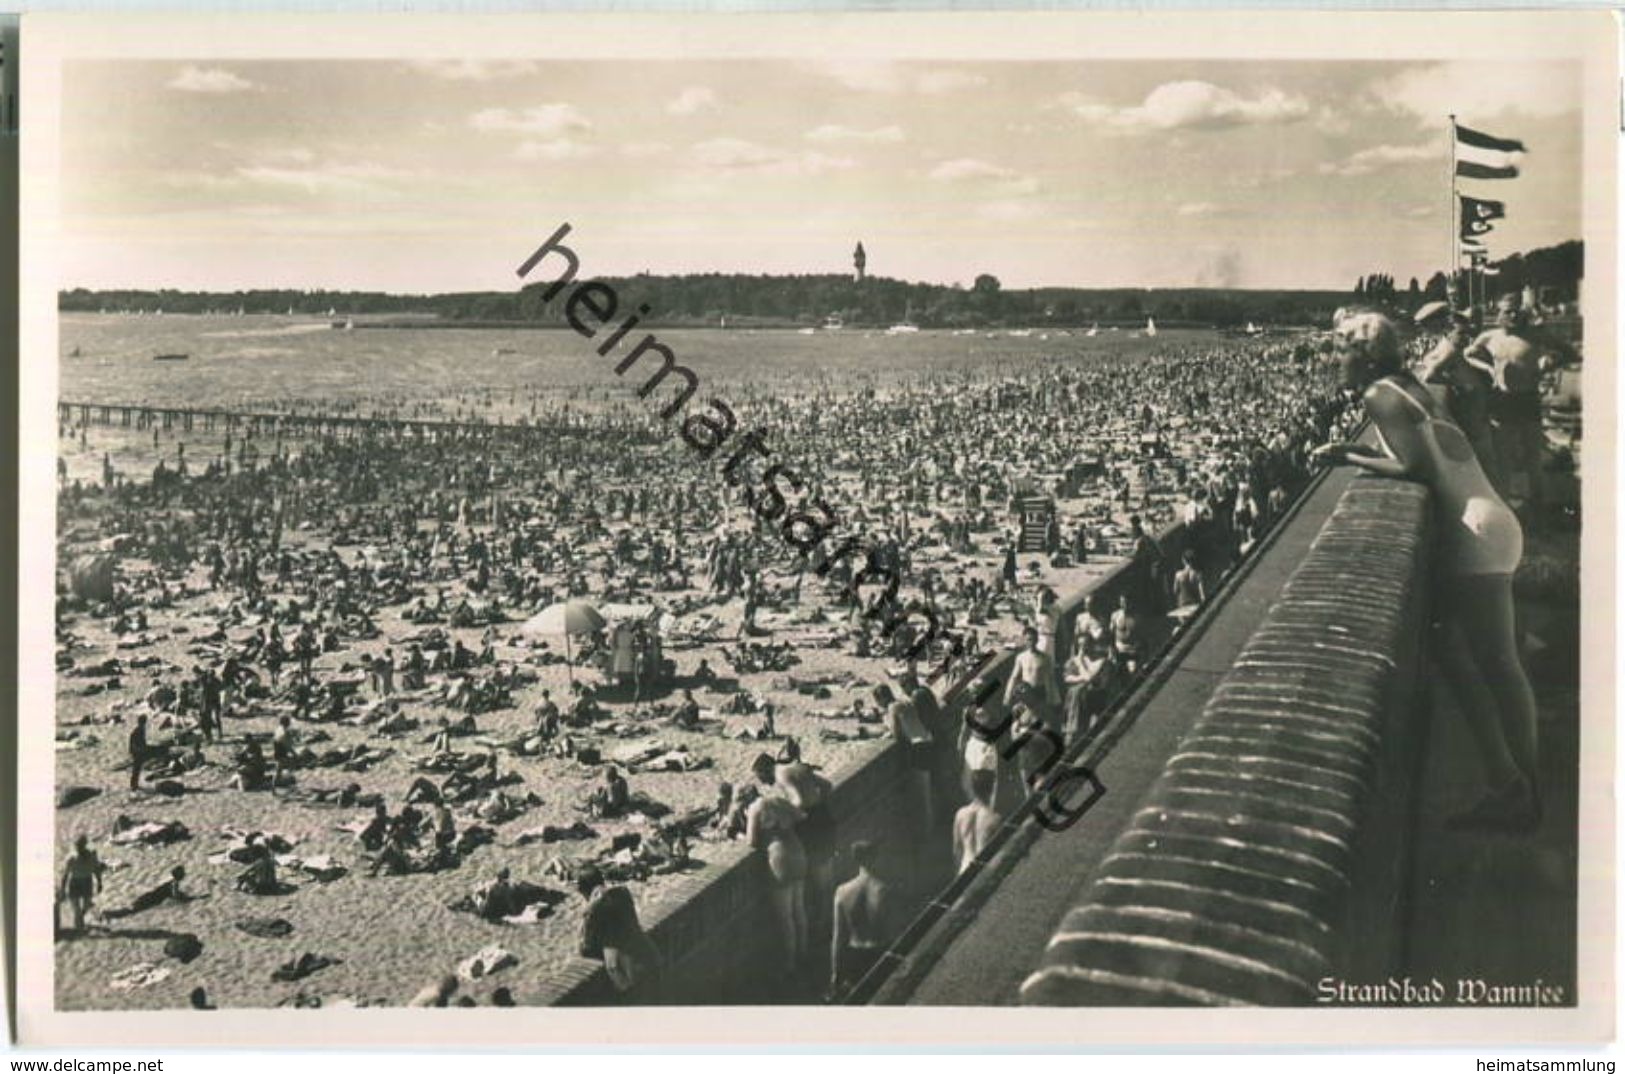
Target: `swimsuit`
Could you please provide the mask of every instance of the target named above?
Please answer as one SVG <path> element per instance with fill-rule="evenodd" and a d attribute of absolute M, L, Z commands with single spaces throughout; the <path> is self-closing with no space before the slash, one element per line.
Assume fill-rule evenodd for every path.
<path fill-rule="evenodd" d="M 1498 496 L 1472 451 L 1465 433 L 1455 423 L 1434 416 L 1408 392 L 1387 380 L 1380 381 L 1409 401 L 1424 418 L 1418 427 L 1426 449 L 1426 462 L 1443 527 L 1444 548 L 1448 551 L 1443 573 L 1459 575 L 1512 574 L 1522 558 L 1523 532 L 1516 516 Z M 1453 456 L 1440 442 L 1440 427 L 1457 440 Z M 1378 429 L 1378 438 L 1387 454 L 1394 455 Z"/>
<path fill-rule="evenodd" d="M 776 883 L 785 886 L 802 883 L 806 875 L 807 865 L 805 851 L 795 831 L 801 819 L 800 812 L 788 800 L 769 794 L 758 800 L 756 807 L 759 811 L 758 827 L 768 842 L 765 850 L 770 871 Z"/>

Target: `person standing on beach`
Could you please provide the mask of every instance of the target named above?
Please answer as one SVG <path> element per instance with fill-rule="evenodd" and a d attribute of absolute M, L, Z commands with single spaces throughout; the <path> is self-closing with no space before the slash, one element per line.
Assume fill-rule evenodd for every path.
<path fill-rule="evenodd" d="M 147 716 L 143 714 L 137 716 L 136 723 L 128 738 L 128 751 L 130 770 L 130 790 L 134 791 L 138 789 L 142 769 L 148 758 L 149 750 L 147 735 Z"/>
<path fill-rule="evenodd" d="M 59 889 L 59 899 L 68 901 L 73 917 L 73 931 L 80 934 L 84 928 L 84 919 L 95 897 L 101 892 L 105 867 L 93 850 L 89 848 L 87 836 L 79 835 L 75 839 L 73 852 L 67 860 Z"/>
<path fill-rule="evenodd" d="M 222 683 L 220 678 L 211 667 L 199 667 L 199 690 L 201 705 L 199 724 L 199 732 L 206 743 L 224 737 L 221 717 L 222 711 Z"/>

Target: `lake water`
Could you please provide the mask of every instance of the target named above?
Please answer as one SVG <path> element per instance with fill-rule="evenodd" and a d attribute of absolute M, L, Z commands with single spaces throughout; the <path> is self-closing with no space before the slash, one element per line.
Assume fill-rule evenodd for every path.
<path fill-rule="evenodd" d="M 571 331 L 455 329 L 332 329 L 326 321 L 276 316 L 156 316 L 64 314 L 61 319 L 61 398 L 74 401 L 255 409 L 304 409 L 369 412 L 407 407 L 442 417 L 496 419 L 529 396 L 630 398 L 630 385 L 613 375 L 613 364 L 630 346 L 605 359 L 597 355 L 592 342 Z M 654 334 L 705 382 L 783 395 L 811 389 L 853 389 L 935 374 L 998 375 L 1050 365 L 1133 357 L 1170 344 L 1217 340 L 1212 332 L 1165 331 L 1155 340 L 1105 331 L 1092 340 L 1081 333 L 972 334 L 932 331 L 897 336 L 854 330 L 805 334 L 790 330 L 655 329 Z M 190 354 L 187 362 L 153 362 L 159 353 Z"/>

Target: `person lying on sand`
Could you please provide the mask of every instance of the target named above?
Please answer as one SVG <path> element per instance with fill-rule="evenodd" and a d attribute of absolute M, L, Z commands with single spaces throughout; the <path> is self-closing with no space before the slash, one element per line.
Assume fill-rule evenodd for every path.
<path fill-rule="evenodd" d="M 185 873 L 184 867 L 177 865 L 171 871 L 169 879 L 155 887 L 140 893 L 132 900 L 128 907 L 107 911 L 105 916 L 109 918 L 122 918 L 141 913 L 169 902 L 184 903 L 203 897 L 188 894 L 183 888 Z"/>

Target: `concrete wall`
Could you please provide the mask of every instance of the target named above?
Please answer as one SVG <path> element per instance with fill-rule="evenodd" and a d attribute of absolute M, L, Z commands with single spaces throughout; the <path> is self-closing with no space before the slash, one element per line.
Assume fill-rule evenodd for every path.
<path fill-rule="evenodd" d="M 1312 1002 L 1322 976 L 1379 981 L 1393 965 L 1409 816 L 1414 790 L 1416 683 L 1429 609 L 1427 585 L 1431 532 L 1428 493 L 1417 484 L 1361 476 L 1351 484 L 1305 558 L 1098 870 L 1081 901 L 1063 920 L 1042 964 L 1022 988 L 1023 1002 L 1042 1005 L 1299 1004 Z"/>
<path fill-rule="evenodd" d="M 747 1003 L 759 996 L 759 983 L 774 979 L 778 954 L 776 926 L 769 915 L 767 871 L 763 858 L 741 843 L 704 843 L 694 849 L 708 864 L 681 879 L 679 890 L 654 907 L 640 907 L 644 925 L 665 962 L 664 995 L 637 997 L 639 1003 Z M 865 838 L 892 847 L 911 847 L 915 852 L 913 886 L 922 903 L 952 877 L 951 845 L 945 816 L 938 818 L 937 831 L 923 835 L 913 827 L 919 812 L 901 751 L 885 740 L 826 774 L 835 787 L 830 802 L 838 827 L 837 846 Z M 539 993 L 525 997 L 527 1003 L 546 1005 L 608 1005 L 619 1001 L 599 963 L 578 958 L 542 983 Z M 1074 624 L 1090 593 L 1100 593 L 1112 607 L 1121 591 L 1145 585 L 1142 571 L 1125 562 L 1098 579 L 1089 589 L 1064 599 L 1057 610 L 1057 652 L 1068 652 Z M 977 692 L 964 680 L 944 692 L 944 729 L 956 736 L 967 704 Z M 1167 563 L 1176 563 L 1185 546 L 1185 527 L 1175 524 L 1157 536 Z M 982 669 L 976 681 L 1003 682 L 1015 653 L 1005 651 Z M 836 860 L 837 882 L 853 872 L 848 862 Z M 828 942 L 815 933 L 814 944 Z"/>

